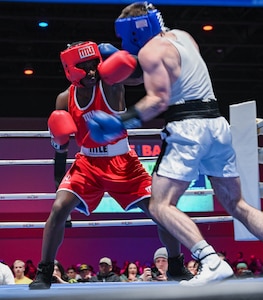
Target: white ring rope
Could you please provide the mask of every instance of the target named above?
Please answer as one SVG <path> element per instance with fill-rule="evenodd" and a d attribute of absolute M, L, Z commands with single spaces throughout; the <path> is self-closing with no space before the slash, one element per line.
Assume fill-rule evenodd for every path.
<path fill-rule="evenodd" d="M 54 163 L 54 159 L 27 159 L 13 160 L 9 159 L 7 160 L 0 160 L 0 166 L 15 165 L 53 165 Z M 263 148 L 258 148 L 258 162 L 259 164 L 263 164 Z M 156 161 L 157 157 L 139 157 L 139 160 L 142 161 Z M 66 162 L 67 164 L 71 164 L 76 160 L 72 158 L 73 159 L 67 159 Z"/>
<path fill-rule="evenodd" d="M 47 200 L 54 200 L 56 196 L 56 193 L 16 193 L 10 194 L 12 193 L 8 194 L 0 194 L 0 200 Z M 213 189 L 204 189 L 206 190 L 199 189 L 201 190 L 195 189 L 197 190 L 187 190 L 185 193 L 185 195 L 213 195 L 214 193 Z M 105 193 L 104 197 L 111 197 L 107 194 L 109 193 Z"/>
<path fill-rule="evenodd" d="M 0 131 L 0 137 L 4 138 L 11 137 L 29 137 L 33 138 L 38 137 L 50 137 L 50 132 L 48 131 Z M 161 131 L 161 129 L 128 129 L 127 131 L 129 136 L 142 135 L 159 135 Z M 75 135 L 70 135 L 73 136 Z"/>
<path fill-rule="evenodd" d="M 30 200 L 54 200 L 56 196 L 56 193 L 12 193 L 8 194 L 0 194 L 0 201 L 3 200 Z M 184 194 L 185 195 L 190 195 L 194 196 L 199 195 L 214 195 L 214 193 L 213 189 L 204 189 L 206 190 L 199 189 L 201 190 L 195 189 L 197 190 L 186 190 Z M 261 194 L 263 191 L 263 182 L 259 182 L 259 187 Z M 106 194 L 105 192 L 104 197 L 110 197 L 107 192 Z"/>
<path fill-rule="evenodd" d="M 50 137 L 50 132 L 48 131 L 0 131 L 0 137 L 4 138 L 11 137 L 32 137 L 30 138 L 39 137 Z"/>
<path fill-rule="evenodd" d="M 20 160 L 0 160 L 0 166 L 3 165 L 50 165 L 54 164 L 54 159 L 22 159 Z M 154 161 L 158 158 L 156 157 L 140 157 L 138 158 L 142 161 L 150 161 L 152 160 Z M 68 165 L 69 164 L 73 163 L 75 160 L 76 159 L 67 159 L 66 161 Z"/>
<path fill-rule="evenodd" d="M 26 159 L 22 160 L 22 159 L 20 160 L 0 160 L 0 165 L 4 165 L 2 166 L 9 165 L 50 165 L 54 164 L 54 159 Z M 75 159 L 67 159 L 67 163 L 73 163 Z"/>
<path fill-rule="evenodd" d="M 35 138 L 42 137 L 46 137 L 50 138 L 50 132 L 48 131 L 0 131 L 0 138 L 23 137 Z M 0 160 L 0 165 L 31 165 L 35 164 L 40 165 L 54 164 L 54 160 L 50 160 L 46 159 L 46 160 L 37 159 L 35 160 Z M 139 135 L 143 136 L 152 135 L 159 135 L 161 131 L 161 129 L 131 129 L 127 130 L 129 136 L 134 136 Z M 257 125 L 258 135 L 262 135 L 263 133 L 263 119 L 261 119 L 257 118 L 256 121 Z M 263 164 L 263 151 L 261 147 L 258 148 L 259 164 Z M 75 160 L 67 160 L 67 163 L 71 163 Z M 141 159 L 145 159 L 147 158 L 143 158 Z M 70 135 L 73 136 L 75 135 Z"/>
<path fill-rule="evenodd" d="M 115 226 L 122 227 L 138 226 L 142 226 L 157 225 L 150 219 L 136 219 L 134 220 L 118 220 L 96 221 L 72 221 L 68 223 L 70 228 L 74 228 L 107 227 L 111 227 Z M 24 228 L 28 229 L 37 228 L 44 228 L 46 222 L 0 222 L 0 229 L 5 229 Z M 214 217 L 195 217 L 191 219 L 196 223 L 205 223 L 226 222 L 233 221 L 233 217 L 229 216 L 216 216 Z"/>
<path fill-rule="evenodd" d="M 0 137 L 6 138 L 7 137 L 50 137 L 50 132 L 48 131 L 0 131 Z M 142 136 L 147 135 L 159 135 L 162 129 L 128 129 L 127 131 L 129 136 L 142 135 Z M 263 119 L 259 118 L 256 118 L 256 120 L 258 135 L 262 135 L 263 133 Z M 73 136 L 75 135 L 70 135 Z"/>

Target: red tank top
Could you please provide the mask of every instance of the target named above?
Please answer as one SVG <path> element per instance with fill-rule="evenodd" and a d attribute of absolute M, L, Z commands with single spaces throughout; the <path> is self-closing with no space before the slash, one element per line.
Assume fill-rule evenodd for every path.
<path fill-rule="evenodd" d="M 102 83 L 100 80 L 93 89 L 91 100 L 86 107 L 81 108 L 78 104 L 77 99 L 76 92 L 78 88 L 71 84 L 69 91 L 68 110 L 72 117 L 79 131 L 75 135 L 76 142 L 79 146 L 83 146 L 87 148 L 93 148 L 101 146 L 101 145 L 92 140 L 89 136 L 88 128 L 86 124 L 87 120 L 91 117 L 94 110 L 100 110 L 112 115 L 114 114 L 118 114 L 119 112 L 112 109 L 109 105 L 103 90 Z M 127 130 L 123 135 L 123 136 L 114 142 L 113 144 L 123 138 L 127 137 Z"/>

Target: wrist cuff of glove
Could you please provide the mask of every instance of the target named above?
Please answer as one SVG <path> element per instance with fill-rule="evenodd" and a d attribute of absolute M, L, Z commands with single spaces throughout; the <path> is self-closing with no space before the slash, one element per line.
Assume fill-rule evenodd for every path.
<path fill-rule="evenodd" d="M 54 149 L 58 151 L 66 152 L 68 149 L 69 142 L 65 143 L 67 144 L 61 145 L 57 144 L 54 140 L 55 139 L 51 139 L 51 144 Z"/>
<path fill-rule="evenodd" d="M 142 122 L 140 118 L 139 114 L 134 105 L 127 110 L 127 112 L 121 115 L 120 114 L 120 118 L 126 130 L 127 129 L 138 128 L 142 126 Z"/>

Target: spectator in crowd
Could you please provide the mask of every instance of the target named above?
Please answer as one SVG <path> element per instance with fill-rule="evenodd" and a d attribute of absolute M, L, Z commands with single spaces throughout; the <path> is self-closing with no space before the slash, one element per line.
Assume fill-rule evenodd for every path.
<path fill-rule="evenodd" d="M 129 282 L 136 281 L 140 280 L 140 275 L 139 270 L 136 264 L 132 262 L 130 262 L 126 267 L 126 268 L 122 274 L 120 276 L 120 280 L 123 282 Z"/>
<path fill-rule="evenodd" d="M 99 264 L 99 273 L 98 271 L 97 275 L 93 276 L 89 279 L 89 282 L 119 282 L 121 281 L 119 276 L 112 271 L 112 263 L 111 259 L 107 257 L 104 257 L 100 259 Z"/>
<path fill-rule="evenodd" d="M 151 280 L 158 281 L 167 281 L 168 260 L 168 255 L 167 250 L 165 247 L 161 247 L 155 251 L 153 260 L 154 262 L 155 267 L 149 268 L 151 267 L 149 267 L 144 268 L 143 274 L 139 278 L 143 281 L 153 281 Z"/>
<path fill-rule="evenodd" d="M 10 267 L 3 262 L 0 262 L 0 285 L 4 285 L 15 284 L 14 276 L 11 269 L 9 268 Z"/>
<path fill-rule="evenodd" d="M 198 271 L 198 267 L 199 265 L 198 261 L 194 260 L 190 260 L 187 264 L 186 266 L 189 271 L 194 275 L 196 275 Z"/>
<path fill-rule="evenodd" d="M 248 269 L 248 265 L 244 262 L 239 262 L 236 267 L 236 273 L 235 273 L 237 278 L 241 278 L 252 277 L 253 275 L 252 271 Z"/>
<path fill-rule="evenodd" d="M 62 265 L 59 261 L 55 260 L 54 263 L 54 268 L 52 280 L 53 283 L 63 283 L 61 284 L 69 283 L 68 281 L 68 277 L 66 272 L 65 271 L 64 267 Z"/>
<path fill-rule="evenodd" d="M 72 265 L 73 266 L 71 266 L 67 268 L 67 272 L 66 272 L 68 277 L 68 281 L 71 283 L 76 282 L 78 282 L 78 279 L 82 278 L 81 277 L 77 272 L 77 271 L 76 267 Z"/>
<path fill-rule="evenodd" d="M 76 281 L 81 282 L 88 282 L 92 276 L 92 274 L 90 266 L 86 264 L 81 264 L 79 268 L 79 272 L 80 278 Z"/>
<path fill-rule="evenodd" d="M 15 260 L 13 264 L 13 269 L 15 280 L 15 284 L 28 284 L 32 282 L 32 279 L 31 279 L 26 276 L 25 275 L 25 265 L 24 261 L 20 260 Z"/>
<path fill-rule="evenodd" d="M 35 278 L 37 270 L 37 268 L 33 263 L 31 259 L 28 259 L 25 264 L 25 276 L 26 276 L 31 279 L 33 280 Z"/>

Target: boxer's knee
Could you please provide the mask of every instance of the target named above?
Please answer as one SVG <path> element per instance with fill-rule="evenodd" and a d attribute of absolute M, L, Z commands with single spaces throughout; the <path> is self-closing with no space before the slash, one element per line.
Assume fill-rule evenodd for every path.
<path fill-rule="evenodd" d="M 158 202 L 153 198 L 155 197 L 151 197 L 150 201 L 149 202 L 149 212 L 152 216 L 154 218 L 158 220 L 159 210 L 159 206 Z"/>
<path fill-rule="evenodd" d="M 66 222 L 68 216 L 72 210 L 75 206 L 74 199 L 74 197 L 72 197 L 72 200 L 59 196 L 58 195 L 52 207 L 51 214 L 51 218 L 59 223 L 60 222 Z"/>

